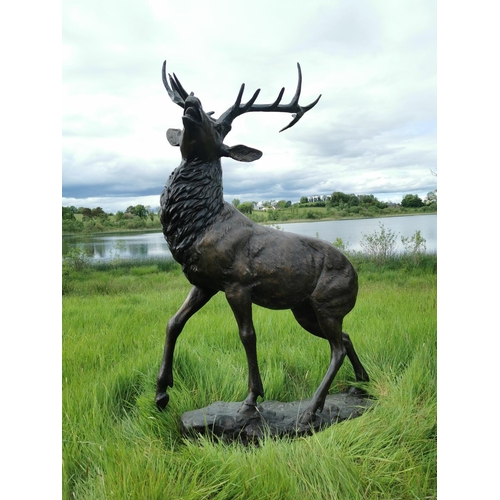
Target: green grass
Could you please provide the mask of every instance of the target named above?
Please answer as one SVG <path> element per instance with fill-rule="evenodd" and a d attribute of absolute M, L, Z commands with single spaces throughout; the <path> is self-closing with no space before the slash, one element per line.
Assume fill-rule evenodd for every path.
<path fill-rule="evenodd" d="M 348 332 L 371 378 L 367 390 L 377 398 L 375 406 L 361 417 L 334 426 L 307 438 L 274 440 L 264 439 L 260 446 L 246 447 L 239 444 L 224 444 L 206 439 L 184 440 L 179 433 L 180 414 L 218 400 L 237 401 L 246 397 L 246 360 L 233 317 L 222 293 L 215 297 L 189 321 L 177 343 L 174 367 L 175 386 L 169 391 L 170 401 L 166 411 L 159 413 L 154 404 L 155 381 L 161 358 L 166 322 L 181 305 L 190 287 L 176 264 L 167 270 L 152 262 L 119 267 L 89 268 L 66 272 L 63 302 L 63 498 L 90 499 L 414 499 L 436 498 L 436 285 L 435 256 L 416 265 L 395 261 L 382 268 L 358 261 L 360 291 L 355 309 L 344 320 L 344 330 Z M 258 338 L 259 361 L 267 399 L 290 401 L 311 396 L 327 369 L 329 350 L 327 343 L 303 331 L 288 311 L 269 311 L 255 306 L 254 321 Z M 353 380 L 353 368 L 346 362 L 336 377 L 331 392 L 344 388 Z"/>

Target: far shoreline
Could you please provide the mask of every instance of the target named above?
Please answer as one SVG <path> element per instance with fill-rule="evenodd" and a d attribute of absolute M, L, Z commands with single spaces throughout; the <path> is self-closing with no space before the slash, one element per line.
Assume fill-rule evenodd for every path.
<path fill-rule="evenodd" d="M 290 223 L 310 223 L 326 221 L 333 221 L 356 220 L 363 220 L 383 218 L 402 217 L 428 215 L 437 215 L 437 211 L 432 213 L 418 213 L 396 214 L 390 214 L 378 216 L 370 217 L 352 217 L 332 218 L 328 217 L 315 219 L 298 219 L 282 221 L 273 221 L 259 222 L 260 224 L 265 225 L 287 224 Z"/>
<path fill-rule="evenodd" d="M 379 215 L 372 217 L 346 217 L 336 218 L 328 217 L 313 219 L 297 219 L 282 221 L 279 220 L 273 221 L 260 222 L 254 221 L 262 225 L 267 225 L 274 226 L 284 224 L 309 223 L 332 221 L 340 221 L 363 220 L 414 216 L 423 216 L 437 215 L 437 212 L 428 213 L 428 212 L 419 213 L 411 212 L 413 213 Z M 131 229 L 122 228 L 105 231 L 99 231 L 83 233 L 84 232 L 62 232 L 62 236 L 80 236 L 103 235 L 101 236 L 111 235 L 119 233 L 134 234 L 163 232 L 161 227 L 149 227 L 151 228 Z"/>

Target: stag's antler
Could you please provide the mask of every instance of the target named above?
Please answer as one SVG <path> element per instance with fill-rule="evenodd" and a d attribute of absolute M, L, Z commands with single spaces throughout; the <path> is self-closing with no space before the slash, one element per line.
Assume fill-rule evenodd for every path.
<path fill-rule="evenodd" d="M 299 121 L 304 114 L 315 106 L 321 97 L 321 93 L 316 100 L 307 106 L 299 106 L 298 101 L 300 96 L 302 83 L 302 76 L 300 64 L 297 62 L 298 74 L 298 82 L 295 94 L 290 103 L 286 105 L 280 104 L 285 88 L 282 88 L 276 100 L 271 104 L 254 104 L 261 89 L 257 89 L 250 100 L 246 104 L 241 104 L 241 100 L 244 92 L 245 84 L 242 84 L 235 102 L 229 109 L 220 116 L 217 122 L 227 127 L 228 131 L 230 130 L 232 121 L 238 116 L 247 112 L 257 111 L 264 112 L 282 112 L 295 113 L 292 120 L 287 126 L 280 130 L 281 132 L 291 127 Z"/>
<path fill-rule="evenodd" d="M 217 119 L 216 123 L 222 127 L 224 138 L 231 129 L 231 124 L 236 117 L 248 112 L 281 112 L 294 113 L 293 120 L 285 127 L 278 132 L 281 132 L 295 125 L 306 112 L 314 107 L 321 97 L 321 93 L 316 100 L 307 106 L 300 106 L 298 102 L 300 97 L 302 82 L 302 74 L 300 64 L 297 62 L 298 74 L 298 82 L 295 94 L 289 104 L 284 105 L 280 103 L 285 90 L 284 86 L 280 91 L 276 100 L 271 104 L 254 104 L 260 92 L 260 88 L 256 90 L 250 100 L 246 104 L 241 104 L 242 97 L 245 89 L 245 84 L 241 85 L 238 95 L 234 104 Z M 164 61 L 162 71 L 162 77 L 164 85 L 172 101 L 180 106 L 184 108 L 186 99 L 189 95 L 183 87 L 174 72 L 172 75 L 166 73 L 166 61 Z M 213 111 L 206 114 L 212 115 Z"/>
<path fill-rule="evenodd" d="M 166 59 L 163 64 L 162 71 L 162 77 L 164 85 L 172 101 L 177 104 L 183 108 L 185 104 L 185 100 L 189 95 L 182 86 L 180 82 L 174 72 L 172 77 L 169 73 L 168 76 L 170 80 L 170 86 L 167 79 L 166 68 Z"/>

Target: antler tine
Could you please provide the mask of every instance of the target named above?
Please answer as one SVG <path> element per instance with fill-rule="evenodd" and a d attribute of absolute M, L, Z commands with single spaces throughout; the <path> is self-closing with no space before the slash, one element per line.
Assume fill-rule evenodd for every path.
<path fill-rule="evenodd" d="M 166 68 L 166 60 L 165 60 L 162 67 L 162 79 L 165 87 L 169 96 L 173 102 L 184 108 L 185 100 L 187 94 L 178 81 L 174 74 L 175 79 L 174 81 L 169 73 L 170 82 L 174 88 L 173 91 L 167 79 Z M 180 95 L 184 92 L 184 96 Z"/>
<path fill-rule="evenodd" d="M 285 127 L 278 132 L 281 132 L 295 125 L 306 112 L 314 107 L 317 103 L 321 97 L 321 93 L 318 97 L 314 102 L 306 106 L 300 106 L 298 103 L 301 91 L 302 83 L 302 74 L 300 65 L 297 61 L 298 77 L 298 81 L 296 91 L 294 96 L 288 105 L 285 105 L 279 109 L 283 111 L 295 112 L 293 120 Z"/>
<path fill-rule="evenodd" d="M 295 118 L 285 127 L 283 128 L 278 132 L 282 132 L 287 129 L 290 128 L 299 121 L 302 116 L 309 110 L 313 108 L 321 98 L 322 94 L 320 94 L 316 100 L 312 103 L 304 107 L 297 106 L 300 108 L 295 115 L 291 115 Z"/>
<path fill-rule="evenodd" d="M 317 104 L 320 99 L 322 95 L 323 94 L 320 94 L 317 99 L 310 104 L 306 106 L 302 107 L 302 111 L 303 110 L 305 114 L 305 112 L 311 109 Z"/>
<path fill-rule="evenodd" d="M 247 110 L 250 111 L 275 111 L 279 109 L 279 103 L 280 103 L 284 93 L 285 89 L 284 86 L 280 91 L 276 100 L 271 104 L 257 104 L 251 107 L 252 108 Z"/>
<path fill-rule="evenodd" d="M 227 126 L 229 131 L 233 120 L 238 116 L 247 112 L 254 112 L 258 111 L 265 112 L 274 112 L 272 111 L 294 113 L 292 121 L 287 126 L 280 130 L 281 132 L 291 127 L 300 120 L 304 114 L 315 106 L 321 97 L 321 93 L 316 100 L 307 106 L 300 106 L 298 102 L 300 97 L 302 84 L 302 74 L 300 64 L 297 62 L 298 74 L 298 81 L 295 94 L 289 104 L 281 105 L 280 103 L 286 88 L 282 88 L 276 100 L 271 104 L 254 104 L 261 89 L 258 89 L 247 103 L 242 105 L 241 100 L 245 85 L 242 84 L 234 105 L 221 115 L 218 121 Z"/>
<path fill-rule="evenodd" d="M 236 109 L 239 108 L 244 91 L 245 87 L 245 86 L 244 82 L 240 87 L 240 89 L 235 102 L 232 107 L 232 109 Z"/>
<path fill-rule="evenodd" d="M 260 92 L 260 88 L 256 90 L 253 95 L 247 103 L 241 105 L 241 102 L 245 87 L 244 82 L 241 86 L 234 104 L 221 115 L 217 120 L 217 122 L 223 125 L 226 129 L 225 136 L 230 130 L 232 121 L 238 116 L 246 112 L 252 107 Z"/>
<path fill-rule="evenodd" d="M 169 73 L 169 77 L 173 87 L 174 85 L 175 89 L 184 100 L 190 95 L 186 92 L 176 75 L 173 72 L 173 78 Z"/>
<path fill-rule="evenodd" d="M 299 63 L 297 63 L 298 75 L 298 81 L 296 90 L 295 94 L 290 103 L 289 106 L 293 105 L 297 105 L 300 96 L 302 84 L 302 75 L 301 68 Z"/>
<path fill-rule="evenodd" d="M 259 94 L 261 89 L 257 89 L 254 93 L 250 100 L 245 104 L 244 105 L 239 107 L 239 111 L 240 110 L 238 114 L 241 114 L 245 112 L 252 107 Z M 244 84 L 242 84 L 243 89 L 244 88 Z"/>

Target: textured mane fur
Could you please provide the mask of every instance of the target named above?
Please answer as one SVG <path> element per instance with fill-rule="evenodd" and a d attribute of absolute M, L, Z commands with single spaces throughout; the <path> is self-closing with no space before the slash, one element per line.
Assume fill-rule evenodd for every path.
<path fill-rule="evenodd" d="M 161 196 L 160 201 L 161 208 L 160 217 L 165 238 L 174 257 L 177 261 L 182 262 L 184 254 L 214 221 L 224 206 L 222 182 L 222 171 L 219 159 L 210 163 L 204 162 L 182 162 L 171 174 Z"/>

